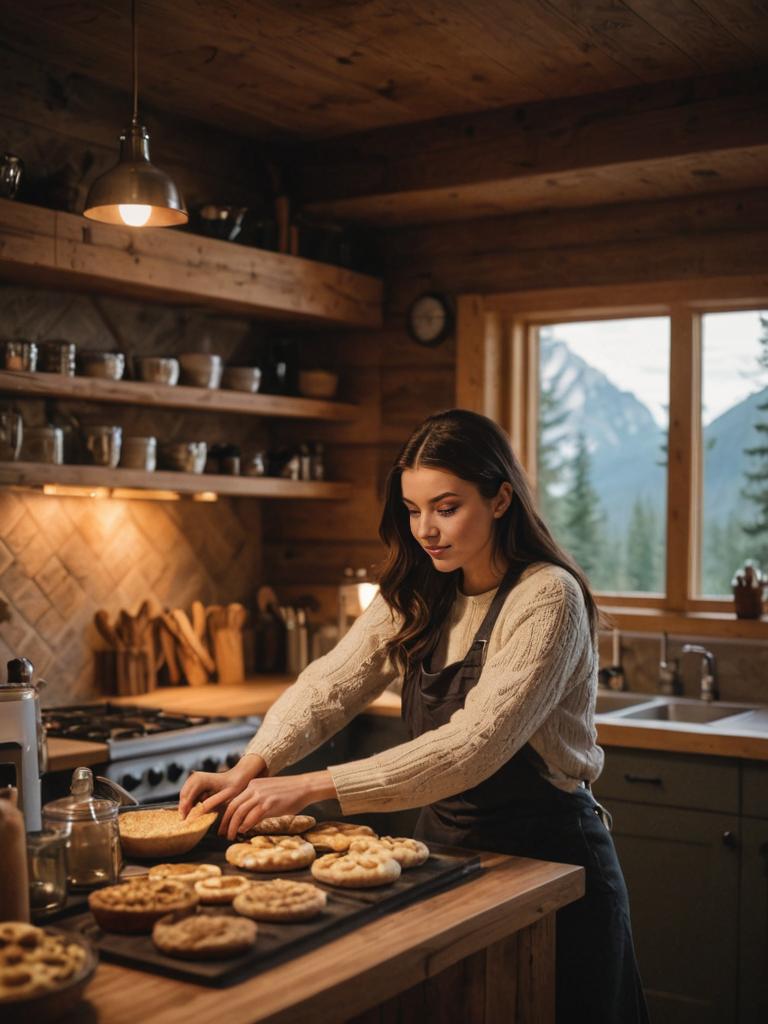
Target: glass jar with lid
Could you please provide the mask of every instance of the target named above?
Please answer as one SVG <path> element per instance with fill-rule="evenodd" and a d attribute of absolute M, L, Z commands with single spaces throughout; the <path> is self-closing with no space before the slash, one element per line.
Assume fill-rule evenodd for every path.
<path fill-rule="evenodd" d="M 89 768 L 76 768 L 73 774 L 70 795 L 44 805 L 42 815 L 44 828 L 61 833 L 65 836 L 67 879 L 70 889 L 88 889 L 117 881 L 121 863 L 118 821 L 118 803 L 113 800 L 93 796 L 94 778 Z"/>

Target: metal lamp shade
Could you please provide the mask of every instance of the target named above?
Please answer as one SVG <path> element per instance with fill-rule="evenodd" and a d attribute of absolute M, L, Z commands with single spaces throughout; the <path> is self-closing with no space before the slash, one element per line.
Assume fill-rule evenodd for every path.
<path fill-rule="evenodd" d="M 189 220 L 182 196 L 171 178 L 150 162 L 149 135 L 146 128 L 134 123 L 120 138 L 120 159 L 117 165 L 94 181 L 89 191 L 84 212 L 84 217 L 105 223 L 128 226 L 128 221 L 121 215 L 120 206 L 146 206 L 150 208 L 149 217 L 140 224 L 147 227 L 162 227 L 183 225 Z"/>

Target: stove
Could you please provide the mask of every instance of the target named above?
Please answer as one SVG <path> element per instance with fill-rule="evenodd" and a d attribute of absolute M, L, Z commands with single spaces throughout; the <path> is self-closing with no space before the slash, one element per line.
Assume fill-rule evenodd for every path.
<path fill-rule="evenodd" d="M 121 785 L 141 803 L 176 799 L 186 777 L 194 770 L 215 771 L 233 766 L 262 721 L 260 716 L 232 718 L 166 712 L 160 709 L 103 702 L 42 710 L 47 736 L 107 744 L 109 761 L 98 769 L 99 773 Z"/>

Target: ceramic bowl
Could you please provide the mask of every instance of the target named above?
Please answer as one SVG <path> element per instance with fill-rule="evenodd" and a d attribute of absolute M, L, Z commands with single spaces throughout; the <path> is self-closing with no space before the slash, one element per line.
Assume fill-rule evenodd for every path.
<path fill-rule="evenodd" d="M 300 394 L 306 397 L 321 399 L 329 399 L 334 397 L 337 391 L 339 379 L 338 374 L 324 370 L 317 369 L 313 370 L 303 370 L 299 372 L 298 383 L 298 389 Z"/>
<path fill-rule="evenodd" d="M 137 360 L 139 377 L 142 381 L 172 386 L 178 384 L 180 373 L 180 365 L 178 359 L 167 357 L 141 357 Z"/>
<path fill-rule="evenodd" d="M 225 388 L 233 390 L 254 393 L 258 392 L 261 381 L 261 370 L 257 367 L 226 367 L 223 372 L 222 383 Z"/>
<path fill-rule="evenodd" d="M 214 354 L 192 353 L 186 353 L 179 356 L 179 361 L 181 368 L 182 382 L 189 385 L 211 389 L 220 388 L 223 366 L 221 356 Z"/>
<path fill-rule="evenodd" d="M 119 352 L 84 351 L 79 354 L 79 362 L 83 375 L 105 379 L 118 380 L 122 379 L 125 369 L 125 355 Z"/>
<path fill-rule="evenodd" d="M 202 474 L 205 467 L 207 455 L 207 442 L 180 442 L 160 445 L 160 462 L 166 468 L 183 472 Z"/>

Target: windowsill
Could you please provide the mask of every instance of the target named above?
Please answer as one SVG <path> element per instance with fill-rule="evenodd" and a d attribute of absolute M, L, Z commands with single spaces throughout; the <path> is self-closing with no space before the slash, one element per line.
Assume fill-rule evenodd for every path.
<path fill-rule="evenodd" d="M 614 626 L 623 631 L 682 634 L 693 637 L 702 636 L 719 636 L 730 638 L 759 640 L 768 639 L 768 618 L 755 619 L 738 619 L 733 612 L 711 611 L 689 611 L 685 612 L 653 608 L 630 607 L 600 604 L 601 611 L 610 617 Z"/>

